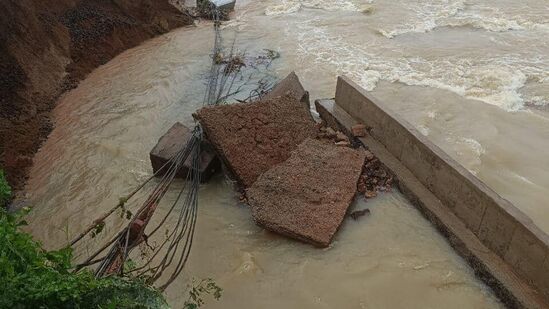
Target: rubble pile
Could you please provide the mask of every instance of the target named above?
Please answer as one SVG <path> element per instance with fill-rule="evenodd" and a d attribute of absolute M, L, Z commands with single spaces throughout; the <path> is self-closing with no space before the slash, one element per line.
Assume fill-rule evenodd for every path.
<path fill-rule="evenodd" d="M 363 171 L 360 177 L 357 189 L 360 193 L 364 194 L 365 199 L 372 198 L 377 196 L 378 192 L 391 192 L 394 178 L 383 165 L 370 151 L 366 150 L 366 161 L 363 168 Z"/>
<path fill-rule="evenodd" d="M 354 126 L 348 136 L 323 123 L 315 123 L 309 111 L 309 94 L 302 86 L 297 76 L 292 72 L 266 95 L 256 102 L 209 106 L 200 109 L 193 116 L 200 124 L 212 150 L 237 182 L 241 194 L 240 201 L 249 203 L 254 221 L 265 229 L 321 247 L 329 245 L 346 215 L 356 220 L 370 212 L 366 209 L 347 213 L 358 191 L 367 198 L 375 197 L 379 191 L 390 191 L 393 178 L 374 155 L 363 148 L 355 137 L 366 135 L 367 128 L 363 125 Z M 166 160 L 184 139 L 185 131 L 180 124 L 170 130 L 151 153 L 151 160 L 157 160 L 156 165 L 160 166 L 161 162 L 158 158 Z"/>

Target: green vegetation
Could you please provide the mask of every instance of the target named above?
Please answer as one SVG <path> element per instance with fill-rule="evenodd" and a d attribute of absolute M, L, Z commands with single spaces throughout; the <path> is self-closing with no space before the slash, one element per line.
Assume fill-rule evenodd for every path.
<path fill-rule="evenodd" d="M 23 217 L 29 212 L 27 208 L 16 214 L 11 214 L 1 207 L 0 212 L 0 295 L 0 308 L 98 308 L 102 309 L 135 308 L 169 308 L 162 294 L 139 278 L 117 277 L 111 277 L 96 279 L 89 270 L 84 270 L 77 273 L 73 273 L 71 248 L 66 248 L 56 251 L 45 251 L 39 242 L 34 241 L 30 235 L 19 228 L 27 224 Z M 198 282 L 193 280 L 193 284 L 189 287 L 189 298 L 184 304 L 184 309 L 195 309 L 200 307 L 204 304 L 203 295 L 212 295 L 217 301 L 221 296 L 222 289 L 211 279 L 205 279 Z M 129 259 L 125 268 L 135 267 Z"/>
<path fill-rule="evenodd" d="M 90 271 L 85 270 L 77 273 L 73 273 L 71 264 L 72 250 L 68 248 L 56 251 L 46 251 L 30 235 L 18 229 L 27 223 L 21 218 L 28 210 L 18 214 L 9 214 L 2 208 L 0 214 L 0 268 L 0 281 L 3 285 L 0 289 L 0 308 L 167 308 L 168 306 L 161 293 L 137 279 L 113 277 L 96 279 Z"/>
<path fill-rule="evenodd" d="M 11 193 L 12 195 L 11 189 L 5 177 L 4 171 L 0 168 L 0 208 L 7 206 L 7 204 L 11 198 Z"/>

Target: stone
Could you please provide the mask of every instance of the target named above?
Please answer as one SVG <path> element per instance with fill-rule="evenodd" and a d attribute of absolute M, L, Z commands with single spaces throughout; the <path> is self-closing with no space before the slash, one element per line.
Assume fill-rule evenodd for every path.
<path fill-rule="evenodd" d="M 270 100 L 274 98 L 279 97 L 286 95 L 289 95 L 301 102 L 309 109 L 310 104 L 309 95 L 308 91 L 306 91 L 300 82 L 298 76 L 294 73 L 296 72 L 292 72 L 283 79 L 268 93 L 261 100 Z"/>
<path fill-rule="evenodd" d="M 336 136 L 336 131 L 334 130 L 330 127 L 329 126 L 326 130 L 327 137 L 330 138 L 335 138 Z"/>
<path fill-rule="evenodd" d="M 336 134 L 335 139 L 336 142 L 340 142 L 342 141 L 349 142 L 349 138 L 344 134 L 343 133 L 338 131 Z"/>
<path fill-rule="evenodd" d="M 159 140 L 150 153 L 150 158 L 154 174 L 155 173 L 160 170 L 164 164 L 170 160 L 176 153 L 186 145 L 191 136 L 191 132 L 187 127 L 177 121 Z M 221 162 L 216 156 L 208 142 L 204 141 L 201 146 L 200 163 L 201 182 L 207 182 L 211 177 L 214 174 L 221 169 Z M 180 178 L 186 178 L 191 166 L 191 155 L 187 159 L 177 172 L 175 177 Z M 166 171 L 162 170 L 158 175 L 159 176 L 164 175 Z"/>
<path fill-rule="evenodd" d="M 338 141 L 340 142 L 336 142 L 335 145 L 341 147 L 350 147 L 350 143 L 347 141 Z"/>
<path fill-rule="evenodd" d="M 307 138 L 316 136 L 315 124 L 308 109 L 290 94 L 268 100 L 263 100 L 250 103 L 242 103 L 205 107 L 199 110 L 193 115 L 200 123 L 205 133 L 216 152 L 240 186 L 247 188 L 253 184 L 258 176 L 290 157 L 291 151 L 295 150 L 300 143 Z"/>
<path fill-rule="evenodd" d="M 368 150 L 364 151 L 366 152 L 366 160 L 369 161 L 373 160 L 375 157 L 373 153 Z"/>
<path fill-rule="evenodd" d="M 356 125 L 355 125 L 351 128 L 352 134 L 355 137 L 362 137 L 366 136 L 366 126 L 362 124 L 358 124 Z"/>
<path fill-rule="evenodd" d="M 365 158 L 364 150 L 335 146 L 332 142 L 324 140 L 306 139 L 291 155 L 289 159 L 277 165 L 259 177 L 252 187 L 246 190 L 254 221 L 258 224 L 268 230 L 321 247 L 327 247 L 331 242 L 356 194 L 357 185 Z"/>

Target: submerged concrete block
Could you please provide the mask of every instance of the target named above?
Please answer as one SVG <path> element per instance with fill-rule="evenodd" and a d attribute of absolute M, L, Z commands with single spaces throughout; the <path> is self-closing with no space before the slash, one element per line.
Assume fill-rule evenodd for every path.
<path fill-rule="evenodd" d="M 154 174 L 158 171 L 180 150 L 187 144 L 191 136 L 191 132 L 187 127 L 177 121 L 159 140 L 150 153 L 150 158 Z M 205 182 L 209 180 L 211 176 L 221 169 L 221 162 L 216 156 L 208 142 L 203 142 L 201 145 L 200 164 L 201 182 Z M 192 159 L 190 155 L 177 172 L 175 177 L 182 178 L 186 178 L 191 166 Z M 158 175 L 164 175 L 167 169 L 163 169 Z"/>
<path fill-rule="evenodd" d="M 247 190 L 248 201 L 251 207 L 253 218 L 257 224 L 271 231 L 321 247 L 328 246 L 343 220 L 347 210 L 354 198 L 357 188 L 357 183 L 361 174 L 366 155 L 365 151 L 344 147 L 337 147 L 331 142 L 312 139 L 307 139 L 294 151 L 289 159 L 261 175 L 251 188 Z"/>
<path fill-rule="evenodd" d="M 308 109 L 293 97 L 288 95 L 267 100 L 263 100 L 251 103 L 244 103 L 204 107 L 196 112 L 193 116 L 198 119 L 205 133 L 216 152 L 239 183 L 244 188 L 250 187 L 261 174 L 290 157 L 290 153 L 306 138 L 316 136 L 315 124 Z"/>

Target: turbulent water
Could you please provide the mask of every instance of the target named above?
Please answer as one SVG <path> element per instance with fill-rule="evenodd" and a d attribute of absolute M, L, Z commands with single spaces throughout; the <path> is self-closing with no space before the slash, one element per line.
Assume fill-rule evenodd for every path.
<path fill-rule="evenodd" d="M 234 18 L 223 25 L 227 44 L 236 33 L 236 46 L 251 55 L 270 48 L 282 53 L 269 72 L 280 77 L 295 69 L 313 98 L 334 96 L 336 75 L 345 73 L 397 111 L 444 150 L 532 218 L 544 231 L 549 231 L 548 187 L 549 129 L 549 41 L 549 4 L 545 1 L 427 1 L 274 0 L 268 1 L 239 1 Z M 186 299 L 185 288 L 192 278 L 213 277 L 226 291 L 220 302 L 208 299 L 207 308 L 489 308 L 501 306 L 491 292 L 475 278 L 471 269 L 451 249 L 444 238 L 398 193 L 386 194 L 372 202 L 356 201 L 355 209 L 370 208 L 372 214 L 357 221 L 346 220 L 330 248 L 321 250 L 268 233 L 253 224 L 247 207 L 238 203 L 231 184 L 221 177 L 201 187 L 199 217 L 193 250 L 185 273 L 168 291 L 169 300 L 177 309 Z M 94 72 L 76 89 L 65 95 L 54 112 L 57 126 L 36 157 L 27 189 L 34 208 L 29 229 L 50 248 L 59 247 L 151 174 L 148 153 L 157 140 L 176 120 L 192 126 L 191 113 L 202 104 L 209 54 L 213 40 L 211 25 L 203 22 L 193 29 L 180 29 L 128 51 Z M 122 219 L 109 223 L 104 234 L 81 245 L 76 252 L 81 258 L 124 224 Z M 176 192 L 170 192 L 166 199 L 174 200 Z"/>

